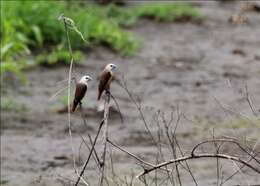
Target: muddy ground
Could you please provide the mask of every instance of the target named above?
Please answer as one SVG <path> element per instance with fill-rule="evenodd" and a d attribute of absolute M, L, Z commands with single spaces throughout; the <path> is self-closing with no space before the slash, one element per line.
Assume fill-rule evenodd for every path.
<path fill-rule="evenodd" d="M 81 75 L 87 73 L 95 78 L 106 63 L 114 63 L 118 66 L 117 77 L 124 76 L 132 93 L 141 100 L 145 117 L 153 134 L 156 135 L 158 130 L 156 123 L 153 119 L 153 113 L 160 109 L 168 120 L 171 110 L 176 114 L 177 107 L 182 114 L 177 130 L 177 138 L 182 147 L 183 151 L 187 154 L 195 144 L 204 139 L 212 138 L 213 128 L 215 137 L 229 136 L 241 139 L 247 139 L 252 144 L 256 143 L 260 135 L 259 119 L 260 105 L 260 23 L 260 14 L 252 11 L 243 13 L 248 17 L 248 22 L 243 24 L 231 24 L 228 20 L 230 16 L 239 13 L 242 3 L 199 2 L 198 7 L 206 17 L 202 24 L 194 23 L 157 23 L 147 20 L 141 20 L 137 25 L 130 29 L 143 41 L 143 46 L 140 52 L 131 58 L 123 58 L 104 48 L 97 48 L 89 53 L 81 66 L 74 67 L 74 74 Z M 53 68 L 37 68 L 26 72 L 28 79 L 28 83 L 25 87 L 21 85 L 7 89 L 7 94 L 1 95 L 7 99 L 14 99 L 17 105 L 17 109 L 10 111 L 2 111 L 1 152 L 1 185 L 20 186 L 38 185 L 58 186 L 75 179 L 73 166 L 71 145 L 68 133 L 68 122 L 66 113 L 60 114 L 56 112 L 65 106 L 60 98 L 65 92 L 53 99 L 49 98 L 65 84 L 58 83 L 67 78 L 68 67 L 55 67 Z M 126 149 L 148 161 L 156 163 L 157 150 L 148 134 L 137 110 L 126 93 L 118 84 L 113 83 L 111 90 L 119 105 L 124 118 L 123 126 L 117 112 L 112 112 L 109 121 L 109 138 Z M 88 132 L 94 137 L 99 123 L 102 118 L 102 114 L 96 112 L 97 105 L 96 101 L 97 79 L 90 83 L 88 95 L 83 104 L 87 126 L 83 124 L 80 112 L 72 113 L 73 143 L 73 148 L 77 157 L 77 167 L 81 166 L 89 151 L 84 144 L 80 151 L 81 160 L 78 160 L 78 153 L 81 142 L 81 135 L 87 138 Z M 190 166 L 199 185 L 217 185 L 216 160 L 203 159 L 190 162 Z M 110 148 L 113 153 L 115 173 L 123 179 L 126 174 L 129 182 L 132 172 L 135 176 L 143 170 L 132 158 L 114 148 Z M 260 185 L 260 176 L 245 168 L 245 173 L 240 173 L 223 185 Z M 86 172 L 86 180 L 93 184 L 98 180 L 98 170 L 93 158 Z M 237 168 L 234 164 L 223 160 L 221 162 L 224 179 L 231 175 Z M 195 185 L 187 172 L 181 168 L 181 178 L 184 185 Z M 224 152 L 234 155 L 241 152 L 226 144 Z M 252 104 L 253 112 L 247 101 L 245 85 L 247 85 Z M 165 159 L 173 158 L 165 146 Z M 134 179 L 134 185 L 141 185 L 140 180 Z M 99 141 L 97 147 L 99 153 L 101 145 Z M 259 143 L 254 149 L 260 150 Z M 118 185 L 124 185 L 122 180 Z M 178 118 L 174 114 L 174 121 Z M 171 184 L 165 182 L 161 185 Z"/>

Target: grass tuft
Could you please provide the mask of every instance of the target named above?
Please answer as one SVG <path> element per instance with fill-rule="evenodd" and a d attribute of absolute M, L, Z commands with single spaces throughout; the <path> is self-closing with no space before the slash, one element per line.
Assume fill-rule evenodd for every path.
<path fill-rule="evenodd" d="M 254 118 L 250 118 L 250 120 L 249 120 L 245 118 L 239 118 L 227 123 L 227 122 L 223 124 L 228 128 L 237 129 L 238 129 L 254 127 L 260 127 L 260 119 L 258 118 L 252 117 Z"/>
<path fill-rule="evenodd" d="M 14 99 L 8 98 L 2 98 L 1 96 L 1 110 L 6 111 L 12 111 L 21 112 L 28 111 L 28 109 L 26 105 L 24 104 L 18 103 L 13 100 Z"/>

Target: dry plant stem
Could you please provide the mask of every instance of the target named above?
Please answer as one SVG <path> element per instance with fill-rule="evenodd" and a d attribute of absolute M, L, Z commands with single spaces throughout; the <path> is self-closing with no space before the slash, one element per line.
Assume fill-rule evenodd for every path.
<path fill-rule="evenodd" d="M 83 114 L 82 105 L 82 103 L 79 103 L 79 108 L 81 113 L 81 117 L 83 121 L 84 125 L 87 129 L 87 124 Z M 95 148 L 94 146 L 94 156 L 95 154 L 94 159 L 98 162 L 98 166 L 100 167 L 100 163 L 101 164 Z M 87 134 L 90 142 L 91 148 L 93 145 L 93 144 L 91 136 L 88 132 Z M 84 143 L 90 151 L 90 149 L 91 149 L 86 142 L 83 137 L 83 136 L 79 134 L 82 139 Z"/>
<path fill-rule="evenodd" d="M 246 90 L 245 94 L 247 94 L 245 96 L 251 110 L 254 115 L 257 116 L 258 115 L 254 108 L 251 100 L 250 97 L 247 84 L 245 86 L 245 92 Z"/>
<path fill-rule="evenodd" d="M 179 114 L 178 116 L 177 123 L 176 123 L 174 131 L 171 136 L 170 138 L 170 136 L 168 128 L 166 130 L 166 134 L 170 145 L 172 152 L 174 160 L 175 159 L 177 158 L 176 151 L 176 140 L 175 142 L 176 134 L 175 136 L 176 131 L 179 121 Z M 182 184 L 180 176 L 179 167 L 178 169 L 178 164 L 175 164 L 175 168 L 178 180 L 178 181 L 180 185 L 181 186 Z"/>
<path fill-rule="evenodd" d="M 236 144 L 238 147 L 252 158 L 259 164 L 260 164 L 260 161 L 253 156 L 252 157 L 252 152 L 249 152 L 241 146 L 242 145 L 237 142 L 233 140 L 223 139 L 212 139 L 214 140 L 210 140 L 204 141 L 200 143 L 195 146 L 194 147 L 191 152 L 192 155 L 194 155 L 195 150 L 201 145 L 206 143 L 215 142 L 227 142 Z"/>
<path fill-rule="evenodd" d="M 76 182 L 74 186 L 77 186 L 79 182 L 82 175 L 83 175 L 86 168 L 89 162 L 91 156 L 94 150 L 95 145 L 97 140 L 102 127 L 104 123 L 104 120 L 102 120 L 99 126 L 99 127 L 98 131 L 96 135 L 92 146 L 88 157 L 85 163 L 84 164 L 84 165 Z"/>
<path fill-rule="evenodd" d="M 247 119 L 249 121 L 251 121 L 251 119 L 247 116 L 241 113 L 236 111 L 231 108 L 229 108 L 222 103 L 214 96 L 213 96 L 217 104 L 223 109 L 225 113 L 227 112 L 231 114 L 233 114 L 239 117 L 241 117 Z"/>
<path fill-rule="evenodd" d="M 71 127 L 71 121 L 70 104 L 70 99 L 71 83 L 71 79 L 73 64 L 74 58 L 73 60 L 73 55 L 70 41 L 68 27 L 67 29 L 67 24 L 65 20 L 65 17 L 63 17 L 64 26 L 65 28 L 66 34 L 68 45 L 71 60 L 70 63 L 69 73 L 68 82 L 68 98 L 67 102 L 68 112 L 68 119 L 69 131 L 70 143 L 72 151 L 73 157 L 73 164 L 74 170 L 80 180 L 81 178 L 82 180 L 85 184 L 85 185 L 89 185 L 88 184 L 84 179 L 79 176 L 76 166 L 75 151 L 73 147 L 73 143 Z"/>
<path fill-rule="evenodd" d="M 117 185 L 117 186 L 121 186 L 120 185 L 116 179 L 117 178 L 118 178 L 116 175 L 114 167 L 113 154 L 111 148 L 110 149 L 110 161 L 111 167 L 112 177 L 113 183 Z"/>
<path fill-rule="evenodd" d="M 198 184 L 193 174 L 189 165 L 187 161 L 184 161 L 187 167 L 187 171 L 188 171 L 192 178 L 194 183 L 195 183 L 196 186 L 198 186 Z M 176 144 L 180 152 L 182 157 L 184 157 L 184 154 L 180 146 L 176 137 L 175 138 Z"/>
<path fill-rule="evenodd" d="M 98 163 L 99 168 L 101 164 L 101 162 L 95 149 L 94 147 L 94 153 Z M 88 137 L 91 144 L 91 146 L 93 146 L 93 142 L 91 137 L 89 133 L 88 136 Z"/>
<path fill-rule="evenodd" d="M 91 147 L 87 144 L 86 140 L 84 138 L 81 134 L 79 134 L 80 138 L 81 136 L 82 142 L 81 144 L 85 144 L 89 151 L 91 151 L 91 148 L 93 145 L 92 140 L 90 145 L 92 146 Z M 94 147 L 94 155 L 96 156 L 93 157 L 98 167 L 99 165 L 100 167 L 100 163 L 98 158 L 95 154 L 96 154 L 95 148 Z"/>
<path fill-rule="evenodd" d="M 122 114 L 118 103 L 115 97 L 110 93 L 111 98 L 112 98 L 115 103 L 119 113 L 122 125 L 123 123 L 124 125 L 124 119 Z"/>
<path fill-rule="evenodd" d="M 236 171 L 231 175 L 223 181 L 221 182 L 220 186 L 221 186 L 231 179 L 233 177 L 238 173 L 239 173 L 239 170 Z M 257 156 L 257 155 L 256 153 L 254 156 L 250 156 L 250 159 L 246 162 L 250 163 L 249 162 L 254 159 L 252 158 Z M 243 166 L 240 166 L 241 171 L 245 166 L 246 165 L 241 165 Z M 253 148 L 252 152 L 254 150 Z"/>
<path fill-rule="evenodd" d="M 155 167 L 156 165 L 150 163 L 145 161 L 133 154 L 127 151 L 113 142 L 108 139 L 107 138 L 107 142 L 111 144 L 111 145 L 115 147 L 121 151 L 127 154 L 135 159 L 140 162 L 144 164 L 145 165 L 152 167 Z M 162 170 L 170 172 L 171 171 L 163 168 L 161 168 Z"/>
<path fill-rule="evenodd" d="M 204 153 L 206 154 L 199 154 L 182 157 L 177 159 L 173 159 L 169 161 L 161 163 L 161 164 L 156 165 L 156 166 L 149 169 L 145 169 L 144 172 L 141 173 L 137 176 L 138 178 L 147 174 L 159 168 L 161 168 L 165 166 L 174 163 L 178 163 L 187 160 L 197 159 L 202 158 L 218 158 L 223 159 L 232 160 L 236 162 L 238 162 L 250 168 L 257 173 L 260 174 L 260 170 L 254 167 L 247 162 L 237 157 L 224 154 L 210 154 Z"/>
<path fill-rule="evenodd" d="M 68 88 L 68 84 L 66 85 L 63 87 L 62 87 L 55 92 L 49 99 L 49 101 L 51 101 L 55 98 L 61 93 L 67 89 Z M 76 81 L 76 78 L 75 77 L 71 77 L 71 81 L 74 80 Z M 68 78 L 64 79 L 66 80 L 62 80 L 62 82 L 66 81 L 67 84 L 68 82 Z M 60 80 L 60 82 L 56 82 L 55 88 L 57 85 L 57 84 L 61 82 Z"/>
<path fill-rule="evenodd" d="M 239 170 L 241 170 L 247 165 L 242 164 L 244 165 L 240 166 L 240 169 L 236 171 L 231 175 L 227 178 L 221 182 L 220 186 L 224 185 L 224 184 L 230 180 L 236 175 L 237 175 L 238 172 L 239 174 Z M 251 159 L 247 161 L 249 163 L 252 159 L 251 157 Z"/>
<path fill-rule="evenodd" d="M 217 179 L 216 177 L 217 181 L 216 179 L 216 185 L 219 186 L 219 177 L 220 173 L 218 172 L 220 172 L 219 167 L 219 158 L 216 158 L 216 166 L 217 164 L 216 168 L 216 172 L 217 176 L 216 174 Z M 221 144 L 219 147 L 216 141 L 215 140 L 214 127 L 213 129 L 212 135 L 213 139 L 213 143 L 216 150 L 216 154 L 220 153 L 219 152 L 219 151 Z"/>
<path fill-rule="evenodd" d="M 105 174 L 105 167 L 106 151 L 107 146 L 108 132 L 108 122 L 110 102 L 110 96 L 111 96 L 109 91 L 106 91 L 105 95 L 104 112 L 104 126 L 103 137 L 102 142 L 103 150 L 101 158 L 101 173 L 99 185 L 102 186 Z"/>
<path fill-rule="evenodd" d="M 139 112 L 141 118 L 144 124 L 147 131 L 151 137 L 155 145 L 157 145 L 157 143 L 149 128 L 146 120 L 143 113 L 142 109 L 141 104 L 137 102 L 131 93 L 128 88 L 125 80 L 124 79 L 123 77 L 122 80 L 123 78 L 123 83 L 120 83 L 120 85 L 127 93 L 129 97 L 136 107 Z"/>
<path fill-rule="evenodd" d="M 72 140 L 71 124 L 71 120 L 70 103 L 70 99 L 71 83 L 71 76 L 73 65 L 73 58 L 71 45 L 70 41 L 69 36 L 67 25 L 65 21 L 65 19 L 63 19 L 65 28 L 66 34 L 68 45 L 71 61 L 70 62 L 69 74 L 68 81 L 68 98 L 67 102 L 68 112 L 69 130 L 69 134 L 71 142 L 71 146 L 73 154 L 73 158 L 74 168 L 76 171 L 75 159 L 74 155 L 74 151 Z"/>

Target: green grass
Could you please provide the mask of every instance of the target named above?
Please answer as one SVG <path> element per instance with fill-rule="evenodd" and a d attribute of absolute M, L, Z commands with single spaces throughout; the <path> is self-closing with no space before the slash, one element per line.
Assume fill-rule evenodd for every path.
<path fill-rule="evenodd" d="M 184 19 L 189 18 L 187 19 L 192 19 L 196 20 L 197 19 L 201 19 L 202 17 L 201 13 L 196 9 L 192 6 L 188 4 L 181 3 L 167 4 L 162 5 L 158 3 L 155 4 L 138 6 L 136 12 L 137 10 L 137 15 L 140 17 L 149 17 L 159 21 L 175 21 L 179 19 Z"/>
<path fill-rule="evenodd" d="M 260 118 L 255 117 L 251 117 L 253 118 L 250 118 L 250 120 L 246 118 L 241 118 L 235 119 L 229 122 L 226 122 L 224 123 L 225 127 L 235 129 L 248 128 L 252 127 L 250 128 L 254 128 L 256 127 L 260 128 Z"/>
<path fill-rule="evenodd" d="M 153 3 L 149 3 L 143 4 L 137 6 L 133 6 L 127 9 L 114 6 L 114 5 L 109 6 L 108 5 L 105 11 L 106 16 L 111 18 L 120 25 L 123 26 L 131 26 L 135 24 L 140 18 L 149 18 L 156 21 L 168 21 L 187 20 L 199 20 L 203 19 L 203 17 L 199 10 L 195 8 L 191 5 L 186 3 L 162 3 L 157 2 Z"/>
<path fill-rule="evenodd" d="M 149 17 L 158 21 L 174 21 L 182 17 L 200 18 L 200 12 L 189 4 L 180 4 L 172 3 L 162 4 L 156 3 L 144 5 L 132 6 L 126 8 L 113 5 L 105 6 L 101 6 L 87 2 L 79 2 L 69 3 L 65 1 L 29 1 L 21 0 L 19 1 L 1 1 L 1 30 L 0 34 L 1 48 L 1 74 L 10 73 L 14 74 L 20 78 L 24 78 L 22 70 L 32 66 L 43 65 L 51 66 L 57 64 L 67 64 L 70 60 L 69 53 L 67 48 L 66 37 L 63 23 L 57 19 L 63 13 L 65 16 L 73 19 L 76 26 L 86 41 L 83 41 L 81 36 L 73 30 L 70 30 L 70 37 L 71 43 L 74 53 L 75 63 L 80 62 L 82 55 L 81 49 L 89 48 L 93 48 L 100 45 L 104 45 L 123 56 L 135 54 L 140 47 L 140 41 L 130 32 L 123 29 L 122 27 L 134 25 L 141 17 Z"/>
<path fill-rule="evenodd" d="M 59 101 L 65 108 L 67 106 L 68 102 L 68 95 L 63 95 L 59 97 Z"/>
<path fill-rule="evenodd" d="M 10 98 L 2 98 L 1 96 L 1 110 L 6 111 L 12 111 L 21 112 L 28 111 L 28 107 L 27 109 L 26 105 L 19 103 L 15 102 L 14 99 Z"/>
<path fill-rule="evenodd" d="M 70 37 L 73 50 L 78 50 L 89 47 L 93 47 L 104 44 L 122 55 L 128 55 L 132 54 L 138 49 L 139 45 L 138 41 L 134 38 L 132 34 L 121 29 L 118 24 L 108 19 L 101 15 L 102 8 L 95 5 L 89 4 L 84 7 L 80 7 L 77 3 L 71 4 L 67 4 L 64 2 L 51 2 L 41 1 L 37 2 L 31 1 L 1 1 L 2 13 L 1 30 L 0 34 L 1 40 L 1 67 L 3 66 L 1 73 L 10 72 L 20 76 L 19 71 L 35 64 L 41 63 L 54 64 L 63 60 L 66 64 L 69 61 L 65 32 L 63 23 L 57 20 L 61 13 L 64 13 L 64 15 L 73 19 L 77 27 L 82 33 L 87 42 L 82 41 L 81 37 L 75 32 L 70 29 Z M 33 54 L 42 54 L 32 63 L 30 61 L 25 60 Z M 75 54 L 77 58 L 76 63 L 80 58 L 79 53 Z M 13 70 L 12 66 L 17 66 L 16 70 Z"/>

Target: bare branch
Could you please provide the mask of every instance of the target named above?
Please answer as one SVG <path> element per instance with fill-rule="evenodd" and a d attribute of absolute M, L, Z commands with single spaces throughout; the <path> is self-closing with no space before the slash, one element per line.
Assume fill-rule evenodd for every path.
<path fill-rule="evenodd" d="M 178 163 L 187 160 L 197 159 L 204 158 L 219 158 L 223 159 L 232 160 L 240 163 L 250 168 L 257 173 L 260 174 L 260 170 L 254 167 L 247 162 L 237 157 L 224 154 L 213 154 L 203 153 L 205 154 L 200 154 L 187 156 L 176 159 L 173 159 L 166 162 L 164 162 L 160 164 L 156 165 L 156 166 L 149 169 L 146 169 L 136 177 L 138 178 L 147 174 L 159 168 L 161 168 L 165 166 L 174 163 Z"/>
<path fill-rule="evenodd" d="M 107 146 L 108 132 L 108 124 L 109 110 L 110 104 L 109 106 L 110 101 L 110 97 L 111 95 L 109 91 L 106 91 L 105 95 L 106 94 L 104 106 L 104 127 L 102 143 L 103 147 L 103 150 L 101 158 L 101 173 L 99 185 L 102 186 L 103 184 L 105 167 L 106 153 Z"/>
<path fill-rule="evenodd" d="M 259 164 L 260 164 L 260 161 L 253 156 L 252 157 L 252 152 L 249 152 L 241 146 L 242 145 L 237 142 L 237 141 L 225 139 L 212 139 L 214 140 L 210 140 L 204 141 L 195 145 L 191 152 L 191 155 L 194 155 L 195 150 L 201 145 L 206 143 L 215 142 L 227 142 L 236 144 L 239 148 L 251 157 Z"/>
<path fill-rule="evenodd" d="M 127 151 L 113 142 L 111 140 L 107 139 L 107 142 L 111 144 L 113 146 L 125 153 L 132 157 L 138 161 L 146 165 L 151 167 L 155 167 L 156 165 L 153 164 L 145 161 L 140 158 L 137 156 Z M 162 168 L 162 170 L 169 171 L 171 171 L 163 168 Z"/>
<path fill-rule="evenodd" d="M 153 135 L 152 134 L 151 130 L 149 129 L 148 124 L 144 116 L 142 109 L 141 104 L 136 101 L 132 94 L 129 90 L 127 86 L 126 81 L 125 82 L 124 78 L 122 78 L 123 83 L 119 82 L 121 83 L 119 83 L 121 87 L 125 90 L 129 97 L 136 107 L 139 112 L 141 118 L 144 124 L 146 129 L 153 141 L 156 146 L 156 141 Z"/>
<path fill-rule="evenodd" d="M 247 84 L 245 84 L 245 95 L 246 101 L 247 101 L 252 112 L 256 117 L 257 115 L 257 113 L 254 108 L 250 97 Z"/>
<path fill-rule="evenodd" d="M 76 182 L 74 186 L 77 186 L 79 182 L 82 175 L 83 175 L 86 168 L 89 162 L 91 156 L 94 150 L 95 145 L 100 132 L 102 127 L 104 123 L 104 120 L 102 120 L 99 126 L 99 127 L 98 131 L 96 135 L 92 146 L 88 157 L 85 163 L 84 164 L 84 165 Z"/>

